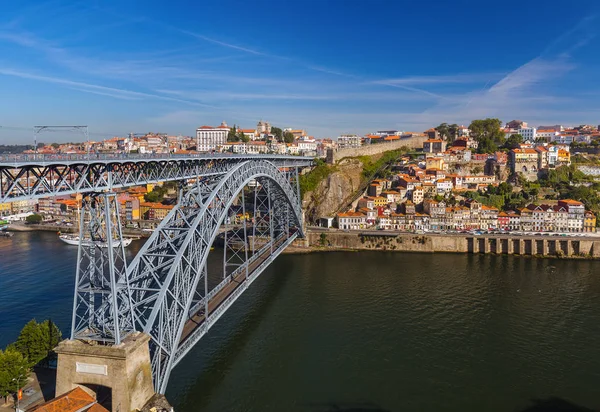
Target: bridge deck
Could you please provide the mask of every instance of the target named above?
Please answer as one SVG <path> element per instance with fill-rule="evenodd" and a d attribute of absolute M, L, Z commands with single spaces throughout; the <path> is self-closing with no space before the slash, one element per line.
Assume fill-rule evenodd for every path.
<path fill-rule="evenodd" d="M 213 297 L 208 301 L 208 316 L 214 313 L 225 300 L 239 288 L 244 286 L 246 282 L 246 271 L 242 270 L 232 277 L 231 281 L 224 287 Z M 203 306 L 199 311 L 186 322 L 181 336 L 180 345 L 198 328 L 205 322 L 206 316 L 204 312 L 205 308 Z M 252 261 L 248 266 L 248 278 L 252 275 L 257 268 L 268 259 L 271 254 L 271 249 L 267 248 Z M 287 239 L 284 237 L 280 237 L 273 242 L 273 249 L 279 248 Z"/>

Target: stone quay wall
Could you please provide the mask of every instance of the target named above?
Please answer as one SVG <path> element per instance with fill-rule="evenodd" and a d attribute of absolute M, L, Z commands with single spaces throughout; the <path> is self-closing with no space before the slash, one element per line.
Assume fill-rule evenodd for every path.
<path fill-rule="evenodd" d="M 359 232 L 308 230 L 303 246 L 321 250 L 370 250 L 420 252 L 447 252 L 476 254 L 481 253 L 505 254 L 556 257 L 591 258 L 600 258 L 600 240 L 573 237 L 551 236 L 525 236 L 513 237 L 505 235 L 441 235 L 398 233 L 384 231 L 380 234 L 372 231 Z M 300 240 L 297 245 L 300 246 Z"/>

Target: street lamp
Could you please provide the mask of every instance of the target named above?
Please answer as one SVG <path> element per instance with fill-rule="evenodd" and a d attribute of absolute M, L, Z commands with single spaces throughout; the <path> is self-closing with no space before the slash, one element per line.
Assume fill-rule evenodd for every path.
<path fill-rule="evenodd" d="M 14 378 L 12 378 L 12 382 L 17 381 L 17 395 L 16 412 L 20 412 L 20 398 L 19 394 L 20 386 L 20 381 L 23 376 L 22 371 L 23 371 L 23 367 L 21 367 L 20 370 L 18 377 Z"/>

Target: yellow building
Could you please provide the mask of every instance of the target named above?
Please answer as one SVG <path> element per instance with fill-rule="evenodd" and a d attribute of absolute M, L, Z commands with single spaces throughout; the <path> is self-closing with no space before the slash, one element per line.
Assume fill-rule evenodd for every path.
<path fill-rule="evenodd" d="M 445 166 L 445 164 L 443 158 L 439 157 L 428 157 L 426 160 L 426 169 L 431 169 L 444 170 Z"/>
<path fill-rule="evenodd" d="M 559 149 L 561 150 L 558 150 L 558 162 L 562 164 L 566 164 L 569 165 L 571 161 L 570 160 L 570 152 L 566 150 L 562 149 Z"/>
<path fill-rule="evenodd" d="M 375 196 L 377 197 L 372 197 L 374 204 L 375 207 L 382 207 L 386 206 L 388 202 L 387 197 L 379 196 Z"/>
<path fill-rule="evenodd" d="M 596 232 L 596 216 L 591 211 L 587 211 L 585 212 L 584 225 L 584 231 L 587 232 Z"/>
<path fill-rule="evenodd" d="M 8 203 L 0 203 L 0 216 L 6 216 L 11 214 L 12 209 L 12 205 L 9 201 Z"/>

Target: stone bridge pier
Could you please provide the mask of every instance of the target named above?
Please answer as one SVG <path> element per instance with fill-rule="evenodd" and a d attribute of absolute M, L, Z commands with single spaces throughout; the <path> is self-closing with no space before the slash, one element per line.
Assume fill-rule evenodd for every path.
<path fill-rule="evenodd" d="M 155 393 L 153 384 L 149 350 L 149 344 L 150 337 L 140 332 L 134 332 L 126 337 L 120 344 L 106 346 L 94 341 L 70 340 L 63 340 L 55 350 L 58 355 L 58 362 L 56 388 L 56 397 L 79 386 L 95 397 L 100 404 L 109 410 L 115 412 L 128 412 L 143 408 Z"/>

